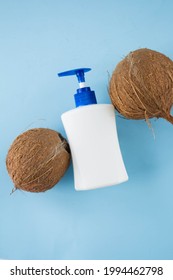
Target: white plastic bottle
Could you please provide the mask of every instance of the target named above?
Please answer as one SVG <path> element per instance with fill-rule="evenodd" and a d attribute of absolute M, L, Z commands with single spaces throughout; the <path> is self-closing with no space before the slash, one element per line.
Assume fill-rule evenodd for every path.
<path fill-rule="evenodd" d="M 91 91 L 90 87 L 86 87 L 85 82 L 84 73 L 91 70 L 90 68 L 81 68 L 63 72 L 58 74 L 59 77 L 71 75 L 76 75 L 80 86 L 74 96 L 75 98 L 76 108 L 62 114 L 61 118 L 64 126 L 71 149 L 74 174 L 75 190 L 86 190 L 119 184 L 128 180 L 128 176 L 124 165 L 121 153 L 117 134 L 115 118 L 115 111 L 113 105 L 109 104 L 97 104 L 95 92 Z"/>

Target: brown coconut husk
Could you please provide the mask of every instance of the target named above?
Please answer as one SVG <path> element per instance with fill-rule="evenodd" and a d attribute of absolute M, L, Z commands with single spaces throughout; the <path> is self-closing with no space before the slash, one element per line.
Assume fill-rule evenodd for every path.
<path fill-rule="evenodd" d="M 117 111 L 125 117 L 129 119 L 143 119 L 147 120 L 154 117 L 159 118 L 164 118 L 173 124 L 173 116 L 169 113 L 173 104 L 173 61 L 159 52 L 144 48 L 146 49 L 140 49 L 129 53 L 116 67 L 112 75 L 109 85 L 109 92 L 112 103 Z"/>
<path fill-rule="evenodd" d="M 69 165 L 71 156 L 69 146 L 66 140 L 57 132 L 53 130 L 45 128 L 35 128 L 27 131 L 17 137 L 12 144 L 8 152 L 6 160 L 6 164 L 8 172 L 14 183 L 16 189 L 19 189 L 31 192 L 43 192 L 51 188 L 59 181 L 66 171 Z"/>

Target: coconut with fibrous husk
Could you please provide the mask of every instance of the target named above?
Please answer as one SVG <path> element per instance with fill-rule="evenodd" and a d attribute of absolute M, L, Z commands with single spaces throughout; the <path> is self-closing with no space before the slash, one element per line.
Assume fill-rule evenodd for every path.
<path fill-rule="evenodd" d="M 111 77 L 109 85 L 109 92 L 112 103 L 117 111 L 125 117 L 129 119 L 147 119 L 155 117 L 158 118 L 163 118 L 173 124 L 173 117 L 170 112 L 173 104 L 173 61 L 163 54 L 149 49 L 143 48 L 145 49 L 139 49 L 129 53 L 116 67 Z"/>
<path fill-rule="evenodd" d="M 66 140 L 61 135 L 61 134 L 53 130 L 45 128 L 34 128 L 36 129 L 31 129 L 21 134 L 15 139 L 10 148 L 7 155 L 6 160 L 6 164 L 8 172 L 14 183 L 15 189 L 19 189 L 31 192 L 43 192 L 51 188 L 59 181 L 66 171 L 69 165 L 71 157 L 70 152 L 69 146 Z"/>

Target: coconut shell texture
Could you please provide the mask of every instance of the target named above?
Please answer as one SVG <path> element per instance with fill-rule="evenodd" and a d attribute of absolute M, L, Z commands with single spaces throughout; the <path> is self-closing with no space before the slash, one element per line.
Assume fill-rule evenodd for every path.
<path fill-rule="evenodd" d="M 70 152 L 69 146 L 67 142 L 60 134 L 53 130 L 45 128 L 35 128 L 27 131 L 17 137 L 12 144 L 8 152 L 6 159 L 6 164 L 8 172 L 13 181 L 15 188 L 31 192 L 43 192 L 51 188 L 59 181 L 66 171 L 69 165 L 71 157 Z"/>
<path fill-rule="evenodd" d="M 155 117 L 158 118 L 164 118 L 173 124 L 173 118 L 170 113 L 173 102 L 173 61 L 161 53 L 145 48 L 143 49 L 139 49 L 129 53 L 116 67 L 110 80 L 109 87 L 109 92 L 112 103 L 117 111 L 125 117 L 129 119 L 146 119 Z"/>

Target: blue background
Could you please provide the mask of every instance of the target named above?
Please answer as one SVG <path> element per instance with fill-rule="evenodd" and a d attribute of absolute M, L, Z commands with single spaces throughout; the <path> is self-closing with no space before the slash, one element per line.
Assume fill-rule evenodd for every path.
<path fill-rule="evenodd" d="M 18 0 L 0 0 L 0 160 L 0 258 L 11 259 L 173 259 L 173 155 L 172 141 L 173 137 L 173 126 L 164 120 L 151 120 L 155 135 L 155 139 L 145 121 L 125 120 L 117 116 L 117 123 L 120 145 L 129 176 L 129 182 L 116 186 L 91 191 L 79 192 L 74 191 L 72 164 L 63 178 L 54 188 L 44 193 L 36 194 L 19 191 L 10 196 L 13 184 L 6 171 L 5 160 L 9 147 L 16 136 L 28 129 L 35 127 L 46 127 L 57 130 L 66 136 L 60 118 L 62 113 L 74 107 L 73 94 L 77 86 L 76 80 L 72 77 L 60 79 L 56 76 L 57 72 L 79 67 L 90 67 L 94 70 L 87 74 L 87 82 L 96 92 L 99 103 L 110 103 L 107 89 L 110 75 L 119 61 L 131 51 L 143 47 L 150 48 L 161 52 L 173 59 L 173 38 L 172 34 L 173 22 L 173 2 L 166 0 L 152 0 L 148 1 L 124 0 L 89 0 L 85 1 L 75 0 L 32 0 L 28 1 Z"/>

